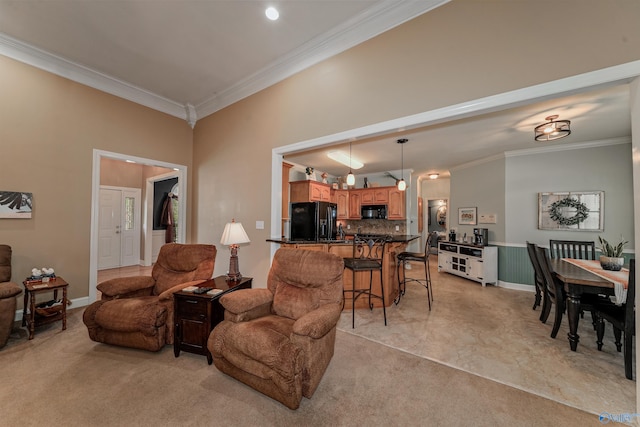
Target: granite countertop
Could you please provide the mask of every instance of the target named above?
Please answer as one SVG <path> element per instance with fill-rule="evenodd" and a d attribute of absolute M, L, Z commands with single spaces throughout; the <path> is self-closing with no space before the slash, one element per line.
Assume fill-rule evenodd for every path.
<path fill-rule="evenodd" d="M 314 241 L 299 241 L 282 238 L 279 239 L 275 238 L 265 240 L 268 242 L 283 244 L 326 244 L 351 244 L 352 240 L 348 238 L 354 235 L 347 235 L 347 238 L 348 239 L 336 239 L 329 240 L 325 239 Z M 406 243 L 421 237 L 418 235 L 390 235 L 390 242 L 399 243 Z"/>

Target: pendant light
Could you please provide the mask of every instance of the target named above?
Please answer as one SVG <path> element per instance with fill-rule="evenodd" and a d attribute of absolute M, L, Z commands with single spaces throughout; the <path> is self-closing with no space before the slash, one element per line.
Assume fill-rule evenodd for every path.
<path fill-rule="evenodd" d="M 408 139 L 404 138 L 397 140 L 397 144 L 401 144 L 401 174 L 401 180 L 397 182 L 397 187 L 399 191 L 405 191 L 406 189 L 406 183 L 404 180 L 404 175 L 403 177 L 404 172 L 403 159 L 403 146 L 407 141 L 408 143 Z"/>
<path fill-rule="evenodd" d="M 355 184 L 355 176 L 352 172 L 351 167 L 351 140 L 349 143 L 349 164 L 350 170 L 348 175 L 347 176 L 347 185 L 352 186 L 356 185 Z"/>

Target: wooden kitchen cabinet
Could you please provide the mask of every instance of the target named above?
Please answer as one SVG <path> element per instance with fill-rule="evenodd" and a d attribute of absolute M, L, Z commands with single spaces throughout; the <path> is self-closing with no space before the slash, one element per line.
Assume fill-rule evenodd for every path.
<path fill-rule="evenodd" d="M 290 189 L 290 203 L 305 202 L 316 201 L 331 202 L 331 186 L 320 182 L 309 180 L 303 181 L 295 181 L 289 183 Z"/>
<path fill-rule="evenodd" d="M 377 188 L 371 188 L 362 190 L 361 195 L 361 205 L 377 205 L 388 204 L 389 200 L 389 189 L 386 187 L 381 187 Z"/>
<path fill-rule="evenodd" d="M 361 219 L 361 190 L 349 190 L 349 194 L 348 207 L 349 205 L 348 214 L 348 219 Z"/>
<path fill-rule="evenodd" d="M 349 190 L 334 190 L 334 201 L 337 205 L 337 220 L 344 219 L 349 219 Z"/>
<path fill-rule="evenodd" d="M 397 190 L 398 189 L 394 187 L 388 190 L 389 197 L 387 217 L 390 220 L 402 220 L 406 219 L 406 209 L 405 198 L 406 192 Z"/>

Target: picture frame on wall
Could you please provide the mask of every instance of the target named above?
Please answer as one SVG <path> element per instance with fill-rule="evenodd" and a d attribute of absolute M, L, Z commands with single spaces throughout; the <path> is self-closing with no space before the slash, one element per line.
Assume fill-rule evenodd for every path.
<path fill-rule="evenodd" d="M 583 231 L 600 232 L 604 231 L 604 191 L 582 191 L 578 192 L 544 192 L 538 193 L 538 229 L 545 230 L 578 231 Z"/>
<path fill-rule="evenodd" d="M 465 207 L 463 208 L 458 208 L 458 221 L 459 225 L 477 225 L 477 207 Z"/>
<path fill-rule="evenodd" d="M 0 191 L 0 218 L 9 218 L 13 219 L 17 218 L 26 219 L 30 219 L 32 216 L 33 198 L 33 194 L 29 192 Z"/>

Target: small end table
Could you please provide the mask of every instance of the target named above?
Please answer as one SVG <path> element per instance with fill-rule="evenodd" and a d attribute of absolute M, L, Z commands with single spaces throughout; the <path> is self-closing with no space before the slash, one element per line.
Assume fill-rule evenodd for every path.
<path fill-rule="evenodd" d="M 66 316 L 66 308 L 68 303 L 67 294 L 68 283 L 62 278 L 58 276 L 49 280 L 49 282 L 32 282 L 24 281 L 23 285 L 25 289 L 23 311 L 22 326 L 27 326 L 29 331 L 29 340 L 33 339 L 34 335 L 35 327 L 62 320 L 62 330 L 66 330 L 67 317 Z M 54 300 L 58 300 L 58 290 L 62 289 L 62 293 L 61 306 L 59 311 L 56 309 L 52 314 L 47 316 L 41 315 L 36 312 L 36 295 L 40 293 L 49 292 L 53 291 L 53 296 Z"/>
<path fill-rule="evenodd" d="M 181 291 L 174 293 L 174 356 L 178 357 L 181 350 L 192 353 L 203 355 L 207 357 L 208 364 L 212 364 L 212 356 L 207 347 L 207 342 L 210 334 L 214 327 L 224 319 L 224 309 L 219 301 L 220 297 L 230 292 L 241 289 L 248 289 L 252 287 L 252 278 L 244 277 L 237 281 L 227 281 L 225 276 L 220 276 L 201 283 L 198 287 L 211 287 L 222 291 L 215 295 L 203 294 Z"/>

